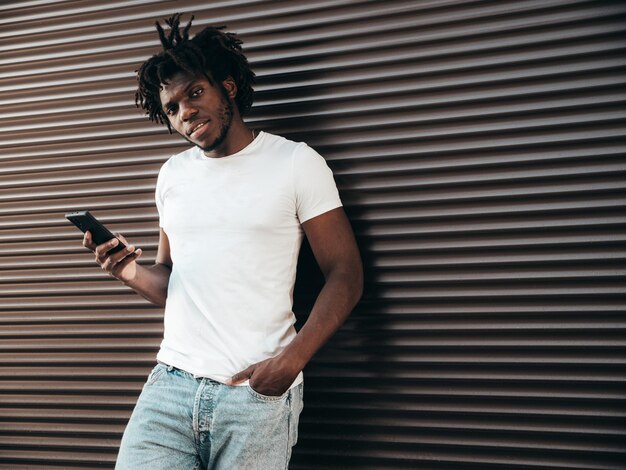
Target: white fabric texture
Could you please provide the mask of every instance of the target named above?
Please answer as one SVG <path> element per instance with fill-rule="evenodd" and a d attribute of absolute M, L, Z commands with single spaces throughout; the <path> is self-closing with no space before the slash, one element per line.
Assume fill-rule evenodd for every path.
<path fill-rule="evenodd" d="M 235 154 L 220 158 L 207 158 L 197 146 L 172 157 L 160 169 L 156 190 L 156 202 L 162 227 L 169 239 L 173 265 L 166 304 L 164 337 L 157 359 L 198 376 L 211 378 L 223 383 L 233 375 L 252 364 L 277 355 L 289 344 L 296 334 L 292 309 L 297 260 L 303 237 L 301 223 L 342 205 L 332 173 L 323 158 L 309 146 L 261 131 L 248 146 Z M 301 373 L 292 386 L 302 382 Z"/>

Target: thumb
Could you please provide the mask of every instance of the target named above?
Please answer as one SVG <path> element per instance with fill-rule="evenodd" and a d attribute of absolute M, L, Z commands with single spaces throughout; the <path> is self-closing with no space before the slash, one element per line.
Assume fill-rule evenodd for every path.
<path fill-rule="evenodd" d="M 234 385 L 243 382 L 251 377 L 256 366 L 256 364 L 250 366 L 244 370 L 232 376 L 226 383 L 228 385 Z"/>

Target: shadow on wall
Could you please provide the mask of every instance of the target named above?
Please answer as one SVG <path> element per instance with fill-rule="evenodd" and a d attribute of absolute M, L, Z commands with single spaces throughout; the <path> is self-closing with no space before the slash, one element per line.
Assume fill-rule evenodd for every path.
<path fill-rule="evenodd" d="M 364 266 L 365 288 L 363 297 L 344 325 L 305 368 L 304 409 L 300 419 L 298 443 L 294 449 L 290 469 L 307 469 L 363 468 L 358 457 L 371 445 L 372 423 L 384 408 L 384 391 L 389 381 L 383 377 L 389 359 L 386 344 L 387 338 L 380 334 L 387 323 L 380 304 L 371 268 L 370 243 L 363 234 L 368 232 L 364 222 L 356 221 L 361 200 L 357 192 L 350 191 L 350 179 L 336 174 L 339 167 L 346 169 L 350 162 L 333 162 L 327 145 L 339 132 L 332 125 L 335 118 L 329 111 L 340 104 L 328 101 L 334 85 L 328 84 L 314 56 L 292 58 L 282 61 L 257 62 L 253 66 L 259 77 L 257 87 L 262 90 L 255 95 L 255 104 L 248 118 L 251 125 L 296 141 L 303 141 L 315 148 L 329 161 L 329 165 L 334 172 L 346 212 L 356 235 Z M 294 296 L 294 310 L 297 330 L 304 324 L 324 283 L 324 279 L 305 237 L 300 254 Z M 281 76 L 271 74 L 282 67 L 302 70 L 297 74 Z M 353 148 L 354 154 L 358 155 L 359 149 Z"/>
<path fill-rule="evenodd" d="M 384 375 L 386 356 L 385 338 L 377 332 L 384 331 L 385 320 L 382 312 L 376 312 L 376 293 L 372 286 L 370 263 L 367 242 L 357 235 L 357 239 L 364 264 L 365 290 L 363 297 L 343 326 L 313 359 L 305 369 L 305 407 L 301 417 L 298 443 L 294 450 L 290 468 L 360 468 L 354 454 L 362 455 L 362 448 L 372 442 L 364 434 L 380 414 L 382 396 L 383 402 L 388 382 Z M 304 324 L 319 292 L 323 286 L 324 278 L 316 262 L 309 244 L 305 239 L 300 253 L 294 298 L 294 311 L 296 315 L 298 329 Z M 353 223 L 353 230 L 360 233 L 359 226 Z M 349 207 L 346 212 L 351 217 Z"/>

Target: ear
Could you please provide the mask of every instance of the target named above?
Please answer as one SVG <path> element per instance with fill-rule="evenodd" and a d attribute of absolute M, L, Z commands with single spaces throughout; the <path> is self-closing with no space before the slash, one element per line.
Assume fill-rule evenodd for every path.
<path fill-rule="evenodd" d="M 226 91 L 227 95 L 230 99 L 234 100 L 237 94 L 237 86 L 233 78 L 229 76 L 222 82 L 223 86 Z"/>

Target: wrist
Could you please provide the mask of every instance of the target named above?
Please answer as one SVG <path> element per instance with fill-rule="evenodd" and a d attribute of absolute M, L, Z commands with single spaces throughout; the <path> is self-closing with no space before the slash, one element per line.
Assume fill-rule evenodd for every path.
<path fill-rule="evenodd" d="M 137 278 L 139 273 L 138 274 L 139 269 L 136 269 L 140 266 L 137 266 L 132 276 L 126 277 L 119 277 L 118 279 L 125 285 L 129 287 L 133 288 L 136 283 Z"/>
<path fill-rule="evenodd" d="M 298 351 L 290 345 L 279 355 L 280 359 L 282 365 L 295 376 L 303 370 L 309 360 L 305 357 Z"/>

